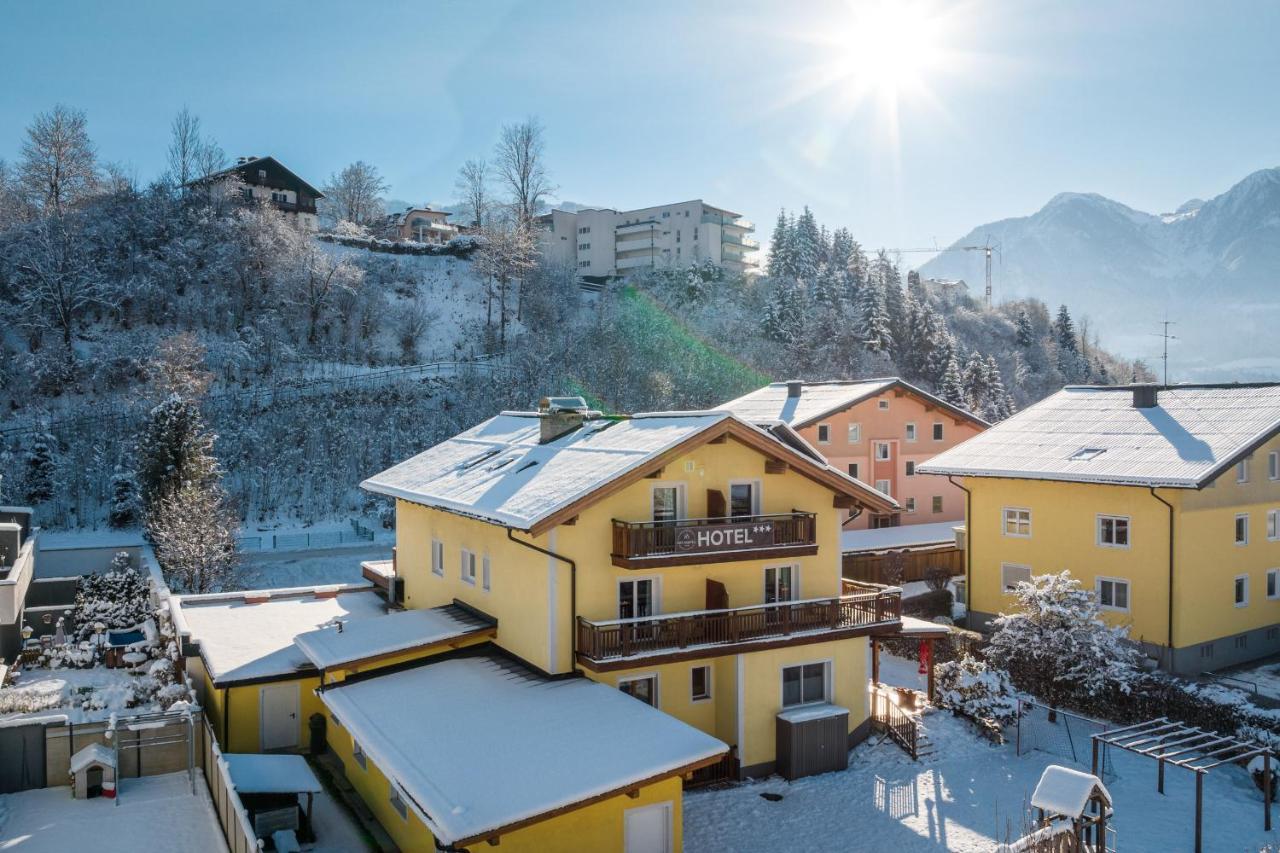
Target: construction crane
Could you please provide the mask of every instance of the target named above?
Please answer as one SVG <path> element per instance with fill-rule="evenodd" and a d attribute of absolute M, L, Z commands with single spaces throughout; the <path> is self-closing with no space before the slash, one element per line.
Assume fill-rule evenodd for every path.
<path fill-rule="evenodd" d="M 987 308 L 992 307 L 992 254 L 1000 250 L 999 245 L 993 245 L 989 241 L 984 245 L 966 245 L 943 247 L 890 249 L 885 251 L 896 254 L 917 253 L 926 253 L 935 254 L 956 251 L 980 251 L 984 253 L 985 259 L 985 304 Z"/>

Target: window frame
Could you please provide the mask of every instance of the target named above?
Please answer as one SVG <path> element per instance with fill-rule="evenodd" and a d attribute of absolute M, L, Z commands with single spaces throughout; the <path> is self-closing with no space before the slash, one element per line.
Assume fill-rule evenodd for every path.
<path fill-rule="evenodd" d="M 690 702 L 695 704 L 710 701 L 712 698 L 712 677 L 711 666 L 706 664 L 699 664 L 690 668 Z M 694 673 L 700 671 L 704 671 L 703 682 L 704 689 L 702 694 L 697 693 L 694 680 Z"/>
<path fill-rule="evenodd" d="M 1268 478 L 1273 481 L 1280 480 L 1280 451 L 1270 451 L 1268 454 Z"/>
<path fill-rule="evenodd" d="M 914 460 L 906 460 L 904 468 L 904 477 L 912 477 L 916 476 L 916 464 Z"/>
<path fill-rule="evenodd" d="M 881 398 L 877 401 L 879 410 L 886 411 L 890 408 L 889 400 Z"/>
<path fill-rule="evenodd" d="M 462 581 L 475 587 L 477 579 L 477 556 L 475 552 L 463 546 L 460 550 L 460 577 Z"/>
<path fill-rule="evenodd" d="M 801 590 L 800 581 L 801 567 L 799 563 L 786 562 L 788 563 L 779 563 L 763 566 L 761 570 L 762 600 L 764 604 L 780 604 L 788 602 L 795 602 L 801 600 Z M 773 602 L 769 600 L 770 593 L 769 584 L 769 572 L 774 570 L 776 579 L 778 570 L 786 568 L 790 569 L 791 589 L 792 597 L 787 599 L 778 598 L 775 590 Z"/>
<path fill-rule="evenodd" d="M 1239 574 L 1233 577 L 1233 600 L 1235 608 L 1244 608 L 1249 606 L 1250 600 L 1250 576 L 1247 574 Z M 1237 592 L 1243 588 L 1243 599 L 1239 598 Z M 1243 581 L 1243 586 L 1241 587 L 1240 581 Z"/>
<path fill-rule="evenodd" d="M 872 455 L 873 462 L 888 461 L 892 461 L 892 453 L 891 442 L 882 440 L 873 442 Z M 881 455 L 882 447 L 884 455 Z"/>
<path fill-rule="evenodd" d="M 1280 568 L 1270 568 L 1266 570 L 1266 579 L 1264 588 L 1266 600 L 1275 600 L 1280 599 Z"/>
<path fill-rule="evenodd" d="M 1032 510 L 1026 507 L 1006 506 L 1002 507 L 1001 520 L 1002 535 L 1011 538 L 1030 539 L 1033 533 L 1032 516 Z M 1022 525 L 1022 520 L 1015 517 L 1014 524 L 1015 532 L 1009 532 L 1009 519 L 1010 513 L 1025 513 L 1025 517 L 1026 533 L 1016 532 Z"/>
<path fill-rule="evenodd" d="M 834 667 L 832 658 L 826 658 L 815 660 L 803 661 L 785 665 L 779 668 L 779 699 L 781 708 L 788 709 L 832 702 L 834 691 L 833 673 Z M 823 670 L 823 690 L 821 698 L 805 700 L 804 695 L 804 668 L 810 666 L 821 666 Z M 786 703 L 786 671 L 794 669 L 800 669 L 800 701 L 790 704 Z"/>
<path fill-rule="evenodd" d="M 1249 458 L 1247 455 L 1236 464 L 1236 482 L 1239 484 L 1247 484 L 1249 481 Z"/>
<path fill-rule="evenodd" d="M 916 497 L 905 497 L 905 511 L 909 514 L 916 514 Z"/>
<path fill-rule="evenodd" d="M 1096 576 L 1095 581 L 1095 594 L 1099 609 L 1105 611 L 1127 613 L 1131 612 L 1132 597 L 1131 592 L 1131 582 L 1125 578 L 1106 576 Z M 1115 602 L 1115 585 L 1124 585 L 1126 606 L 1121 607 L 1113 603 L 1108 605 L 1103 602 L 1102 587 L 1104 583 L 1112 584 L 1112 601 Z"/>
<path fill-rule="evenodd" d="M 936 442 L 941 442 L 945 440 L 944 422 L 940 421 L 934 421 L 932 425 L 932 440 Z"/>
<path fill-rule="evenodd" d="M 750 485 L 752 498 L 751 517 L 760 516 L 762 512 L 763 502 L 763 481 L 755 478 L 735 478 L 728 481 L 726 493 L 726 507 L 729 517 L 733 517 L 733 486 Z"/>
<path fill-rule="evenodd" d="M 650 485 L 649 496 L 649 517 L 651 521 L 655 521 L 655 499 L 656 491 L 660 489 L 674 489 L 676 493 L 676 516 L 673 521 L 688 519 L 687 489 L 684 481 L 655 481 Z"/>
<path fill-rule="evenodd" d="M 657 618 L 662 612 L 661 606 L 662 580 L 661 575 L 645 575 L 643 576 L 623 576 L 615 578 L 615 594 L 614 598 L 616 618 L 621 619 L 650 619 Z M 637 583 L 646 581 L 650 581 L 650 596 L 651 614 L 647 616 L 639 616 L 625 617 L 621 615 L 621 586 L 625 583 Z M 634 603 L 634 587 L 633 589 L 633 605 Z"/>
<path fill-rule="evenodd" d="M 860 479 L 859 472 L 860 474 L 860 468 L 859 463 L 855 462 L 847 463 L 847 471 L 849 476 L 855 479 Z"/>
<path fill-rule="evenodd" d="M 826 445 L 831 443 L 830 438 L 830 423 L 820 423 L 816 425 L 816 440 L 818 444 Z"/>
<path fill-rule="evenodd" d="M 905 441 L 915 443 L 918 439 L 918 432 L 916 422 L 907 422 L 905 425 Z"/>
<path fill-rule="evenodd" d="M 1248 546 L 1250 537 L 1250 513 L 1235 513 L 1233 534 L 1234 538 L 1234 544 L 1239 547 Z M 1242 529 L 1240 524 L 1243 519 L 1244 524 Z M 1243 530 L 1243 537 L 1240 536 Z"/>
<path fill-rule="evenodd" d="M 848 444 L 862 444 L 862 426 L 860 422 L 848 423 L 846 439 Z"/>
<path fill-rule="evenodd" d="M 892 481 L 888 479 L 877 479 L 875 482 L 875 489 L 892 498 Z"/>
<path fill-rule="evenodd" d="M 1114 515 L 1099 512 L 1096 516 L 1095 529 L 1095 543 L 1098 547 L 1121 550 L 1126 550 L 1131 547 L 1132 539 L 1132 521 L 1130 516 Z M 1104 525 L 1107 521 L 1113 522 L 1112 529 L 1113 539 L 1117 531 L 1114 522 L 1124 521 L 1125 541 L 1122 545 L 1117 542 L 1106 542 L 1103 535 Z"/>
<path fill-rule="evenodd" d="M 1266 511 L 1266 537 L 1268 541 L 1275 541 L 1280 540 L 1280 509 L 1271 509 Z"/>
<path fill-rule="evenodd" d="M 944 506 L 943 496 L 939 495 L 933 495 L 931 502 L 931 514 L 941 514 L 945 511 Z"/>
<path fill-rule="evenodd" d="M 648 681 L 652 682 L 651 696 L 653 701 L 644 703 L 655 709 L 660 709 L 660 680 L 659 673 L 654 671 L 620 677 L 617 679 L 616 686 L 618 690 L 638 701 L 644 701 L 623 690 L 623 685 L 639 682 Z"/>
<path fill-rule="evenodd" d="M 482 565 L 481 574 L 481 587 L 484 592 L 491 592 L 492 588 L 491 583 L 491 561 L 489 556 L 486 552 L 483 556 L 481 561 Z"/>
<path fill-rule="evenodd" d="M 398 786 L 393 782 L 389 782 L 388 802 L 396 813 L 400 816 L 402 820 L 408 821 L 408 805 Z"/>
<path fill-rule="evenodd" d="M 1011 594 L 1016 586 L 1016 583 L 1011 585 L 1007 579 L 1007 572 L 1011 569 L 1021 571 L 1025 570 L 1027 576 L 1026 581 L 1029 582 L 1033 574 L 1031 565 L 1024 564 L 1003 562 L 1000 564 L 1001 570 L 1001 582 L 1002 594 L 1006 595 Z"/>
<path fill-rule="evenodd" d="M 367 772 L 367 757 L 356 738 L 352 735 L 351 739 L 352 745 L 352 758 L 361 769 Z"/>
<path fill-rule="evenodd" d="M 445 573 L 444 562 L 444 545 L 443 541 L 436 538 L 431 539 L 431 572 L 439 577 L 443 578 Z"/>

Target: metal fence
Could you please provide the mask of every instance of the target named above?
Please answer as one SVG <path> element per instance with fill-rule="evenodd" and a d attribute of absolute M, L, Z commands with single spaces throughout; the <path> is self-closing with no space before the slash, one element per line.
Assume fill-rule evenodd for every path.
<path fill-rule="evenodd" d="M 1108 731 L 1113 724 L 1023 699 L 1019 703 L 1019 709 L 1014 735 L 1016 753 L 1020 756 L 1035 749 L 1070 760 L 1079 765 L 1090 765 L 1092 754 L 1092 735 Z M 1105 782 L 1116 777 L 1110 749 L 1104 745 L 1101 754 L 1102 777 Z"/>
<path fill-rule="evenodd" d="M 269 534 L 237 538 L 237 549 L 243 551 L 256 551 L 280 549 L 315 549 L 333 547 L 360 542 L 371 542 L 375 539 L 373 531 L 366 528 L 360 531 L 339 531 L 303 533 Z"/>
<path fill-rule="evenodd" d="M 232 783 L 229 770 L 206 717 L 203 726 L 203 745 L 201 765 L 230 853 L 255 853 L 264 847 L 259 839 Z"/>

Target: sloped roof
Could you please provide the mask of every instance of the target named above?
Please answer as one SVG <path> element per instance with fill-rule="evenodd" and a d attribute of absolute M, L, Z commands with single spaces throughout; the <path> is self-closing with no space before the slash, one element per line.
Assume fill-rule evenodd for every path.
<path fill-rule="evenodd" d="M 1107 803 L 1111 802 L 1110 795 L 1102 781 L 1094 775 L 1059 765 L 1049 765 L 1044 770 L 1031 799 L 1031 805 L 1048 813 L 1077 818 L 1082 816 L 1089 799 L 1095 789 L 1100 790 Z"/>
<path fill-rule="evenodd" d="M 92 743 L 78 751 L 70 760 L 69 768 L 71 773 L 75 773 L 95 763 L 112 768 L 116 768 L 115 752 L 101 743 Z"/>
<path fill-rule="evenodd" d="M 1156 407 L 1136 408 L 1131 386 L 1070 386 L 919 466 L 920 473 L 1036 479 L 1198 489 L 1280 430 L 1280 383 L 1242 385 L 1181 385 L 1159 389 Z"/>
<path fill-rule="evenodd" d="M 447 659 L 391 673 L 376 673 L 331 685 L 320 692 L 321 699 L 379 770 L 398 788 L 440 842 L 453 844 L 493 835 L 496 831 L 714 759 L 729 749 L 724 743 L 609 686 L 583 678 L 550 680 L 496 655 Z"/>
<path fill-rule="evenodd" d="M 260 157 L 254 157 L 203 177 L 190 183 L 202 183 L 235 173 L 240 173 L 263 164 L 271 163 L 298 183 L 309 193 L 318 199 L 326 197 L 323 192 L 303 179 L 272 156 L 264 156 Z"/>
<path fill-rule="evenodd" d="M 803 474 L 823 482 L 839 493 L 851 495 L 879 512 L 897 507 L 892 499 L 830 466 L 818 455 L 806 453 L 767 430 L 746 423 L 726 411 L 639 413 L 628 417 L 590 418 L 579 428 L 546 444 L 539 444 L 540 417 L 534 412 L 504 412 L 364 481 L 360 486 L 368 491 L 466 515 L 516 529 L 537 531 L 560 511 L 604 495 L 604 488 L 642 473 L 667 454 L 678 453 L 726 432 L 764 447 Z"/>
<path fill-rule="evenodd" d="M 392 612 L 375 619 L 362 619 L 344 625 L 340 632 L 336 623 L 298 635 L 293 641 L 317 668 L 326 669 L 384 655 L 411 650 L 491 629 L 495 624 L 472 615 L 457 605 L 446 605 L 440 607 Z"/>
<path fill-rule="evenodd" d="M 973 414 L 950 404 L 936 396 L 896 377 L 859 380 L 837 380 L 801 383 L 800 397 L 788 397 L 788 382 L 774 382 L 727 403 L 720 407 L 750 422 L 782 421 L 796 428 L 802 428 L 825 416 L 841 411 L 892 388 L 899 388 L 917 396 L 954 415 L 984 426 L 985 421 Z"/>

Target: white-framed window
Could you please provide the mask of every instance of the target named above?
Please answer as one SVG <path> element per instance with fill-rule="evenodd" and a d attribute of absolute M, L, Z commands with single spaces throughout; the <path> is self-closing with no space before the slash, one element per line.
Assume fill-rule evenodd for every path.
<path fill-rule="evenodd" d="M 1267 539 L 1274 541 L 1280 538 L 1280 510 L 1273 509 L 1267 511 L 1266 520 L 1266 531 Z"/>
<path fill-rule="evenodd" d="M 1249 540 L 1249 513 L 1240 513 L 1235 516 L 1234 540 L 1236 545 L 1243 546 L 1248 544 Z"/>
<path fill-rule="evenodd" d="M 362 770 L 367 769 L 367 759 L 359 743 L 353 737 L 352 742 L 352 756 L 355 761 Z"/>
<path fill-rule="evenodd" d="M 862 432 L 860 423 L 850 423 L 847 428 L 847 440 L 849 444 L 859 444 L 862 440 Z"/>
<path fill-rule="evenodd" d="M 1102 547 L 1115 548 L 1128 548 L 1130 544 L 1130 517 L 1105 515 L 1099 514 L 1097 518 L 1097 544 Z"/>
<path fill-rule="evenodd" d="M 891 481 L 887 479 L 877 479 L 875 485 L 876 489 L 881 492 L 892 497 L 891 488 Z"/>
<path fill-rule="evenodd" d="M 1268 455 L 1268 475 L 1270 480 L 1280 480 L 1280 451 L 1271 451 Z"/>
<path fill-rule="evenodd" d="M 916 511 L 916 499 L 913 497 L 908 497 L 905 501 L 905 509 L 908 514 L 914 514 Z"/>
<path fill-rule="evenodd" d="M 889 461 L 891 454 L 890 442 L 876 442 L 874 446 L 874 453 L 876 461 Z"/>
<path fill-rule="evenodd" d="M 932 437 L 933 441 L 943 441 L 944 435 L 944 424 L 940 421 L 935 421 L 932 425 Z"/>
<path fill-rule="evenodd" d="M 848 471 L 849 475 L 855 479 L 859 479 L 859 463 L 848 463 Z"/>
<path fill-rule="evenodd" d="M 1269 599 L 1280 599 L 1280 568 L 1267 569 L 1266 576 L 1266 597 Z"/>
<path fill-rule="evenodd" d="M 691 668 L 691 701 L 698 702 L 709 700 L 711 696 L 712 682 L 711 667 L 707 665 L 698 665 Z"/>
<path fill-rule="evenodd" d="M 1031 512 L 1028 508 L 1004 507 L 1003 514 L 1002 532 L 1005 536 L 1025 538 L 1029 538 L 1032 532 L 1031 521 Z"/>
<path fill-rule="evenodd" d="M 1237 483 L 1247 483 L 1249 480 L 1249 461 L 1247 457 L 1240 460 L 1236 467 L 1237 478 L 1236 476 Z"/>
<path fill-rule="evenodd" d="M 583 260 L 578 262 L 579 267 L 582 268 L 589 267 L 591 264 L 590 260 Z"/>
<path fill-rule="evenodd" d="M 731 518 L 748 518 L 761 514 L 761 483 L 757 480 L 731 480 L 729 484 L 729 513 Z"/>
<path fill-rule="evenodd" d="M 830 444 L 830 425 L 825 423 L 817 425 L 817 440 L 819 444 Z"/>
<path fill-rule="evenodd" d="M 764 567 L 764 602 L 768 604 L 798 600 L 799 596 L 799 566 L 795 564 L 776 565 Z"/>
<path fill-rule="evenodd" d="M 888 399 L 880 399 L 878 402 L 878 408 L 881 410 L 888 410 L 890 406 Z"/>
<path fill-rule="evenodd" d="M 1233 583 L 1233 589 L 1234 605 L 1239 608 L 1248 606 L 1249 602 L 1249 576 L 1245 574 L 1234 576 Z"/>
<path fill-rule="evenodd" d="M 408 815 L 407 805 L 398 787 L 394 782 L 389 785 L 389 803 L 402 819 L 407 820 Z"/>
<path fill-rule="evenodd" d="M 1008 592 L 1012 591 L 1019 582 L 1029 582 L 1031 577 L 1031 570 L 1030 566 L 1015 564 L 1001 563 L 1001 579 L 1003 591 Z"/>
<path fill-rule="evenodd" d="M 1102 577 L 1098 577 L 1095 582 L 1095 590 L 1100 608 L 1106 610 L 1129 612 L 1130 603 L 1130 588 L 1129 581 L 1125 579 Z"/>
<path fill-rule="evenodd" d="M 658 678 L 657 674 L 636 675 L 618 679 L 618 689 L 630 696 L 656 708 L 658 707 Z"/>
<path fill-rule="evenodd" d="M 915 476 L 915 472 L 916 462 L 909 460 L 905 462 L 905 476 L 910 477 Z"/>
<path fill-rule="evenodd" d="M 656 483 L 651 486 L 651 516 L 653 521 L 660 522 L 673 522 L 686 517 L 687 504 L 685 487 L 683 483 Z"/>
<path fill-rule="evenodd" d="M 910 423 L 910 422 L 905 425 L 905 440 L 909 442 L 915 442 L 917 439 L 917 428 L 915 423 Z"/>
<path fill-rule="evenodd" d="M 460 574 L 463 581 L 474 585 L 476 581 L 476 553 L 464 548 L 460 552 Z"/>
<path fill-rule="evenodd" d="M 782 667 L 782 707 L 788 707 L 829 701 L 831 693 L 830 676 L 831 672 L 830 661 L 820 661 L 790 666 Z"/>
<path fill-rule="evenodd" d="M 482 557 L 482 589 L 487 592 L 491 590 L 491 563 L 490 558 L 487 554 Z"/>
<path fill-rule="evenodd" d="M 936 495 L 932 497 L 932 512 L 935 514 L 941 514 L 943 511 L 943 497 Z"/>
<path fill-rule="evenodd" d="M 431 544 L 432 564 L 431 569 L 434 574 L 443 577 L 444 573 L 444 544 L 439 540 L 433 539 Z"/>
<path fill-rule="evenodd" d="M 618 619 L 642 618 L 654 616 L 660 612 L 659 607 L 660 587 L 658 578 L 653 577 L 641 578 L 626 577 L 618 580 Z"/>

